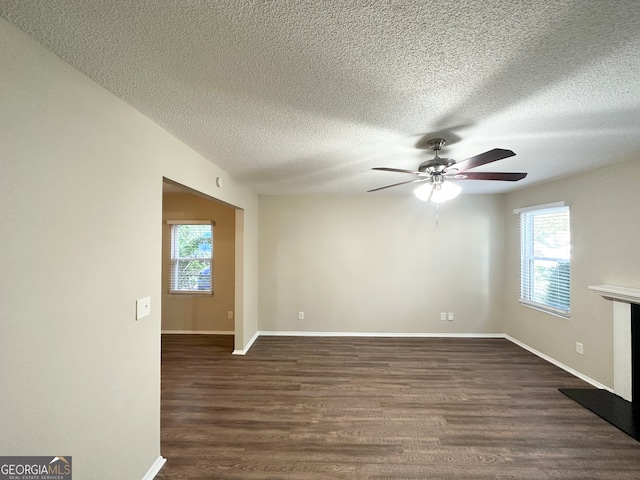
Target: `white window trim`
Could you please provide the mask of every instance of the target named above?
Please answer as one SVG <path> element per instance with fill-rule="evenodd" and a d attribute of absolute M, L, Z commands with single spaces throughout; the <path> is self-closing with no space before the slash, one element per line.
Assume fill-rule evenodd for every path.
<path fill-rule="evenodd" d="M 174 245 L 173 232 L 171 232 L 169 251 L 169 256 L 168 260 L 169 264 L 169 293 L 172 295 L 208 296 L 214 296 L 213 281 L 214 256 L 213 249 L 210 261 L 210 290 L 203 291 L 199 290 L 176 290 L 173 288 L 174 254 Z M 216 222 L 212 220 L 166 220 L 165 223 L 170 226 L 177 225 L 211 225 L 212 236 Z"/>
<path fill-rule="evenodd" d="M 554 308 L 554 307 L 525 299 L 519 298 L 518 300 L 521 305 L 546 313 L 566 319 L 570 319 L 570 312 Z M 564 201 L 559 201 L 550 203 L 530 206 L 518 208 L 513 210 L 513 213 L 519 215 L 526 212 L 564 207 L 571 208 L 571 203 Z M 522 239 L 521 237 L 522 233 L 520 223 L 520 217 L 519 220 L 519 236 L 520 248 L 522 248 Z M 520 276 L 522 276 L 522 263 L 519 268 L 520 272 Z M 569 266 L 571 263 L 569 260 Z"/>
<path fill-rule="evenodd" d="M 171 225 L 180 224 L 207 225 L 207 224 L 215 226 L 215 222 L 211 220 L 166 220 L 165 224 Z"/>
<path fill-rule="evenodd" d="M 554 202 L 545 204 L 530 206 L 518 208 L 513 210 L 513 214 L 518 214 L 530 211 L 547 209 L 561 207 L 570 207 L 571 205 L 570 203 L 563 201 Z"/>

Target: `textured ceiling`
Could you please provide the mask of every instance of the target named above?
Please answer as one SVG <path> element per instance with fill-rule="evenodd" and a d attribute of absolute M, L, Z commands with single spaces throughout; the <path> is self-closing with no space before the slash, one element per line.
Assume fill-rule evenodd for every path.
<path fill-rule="evenodd" d="M 640 2 L 636 0 L 402 0 L 248 1 L 0 0 L 0 14 L 72 65 L 158 123 L 208 159 L 260 193 L 354 193 L 409 179 L 402 174 L 370 171 L 376 165 L 413 169 L 432 154 L 414 147 L 422 139 L 440 133 L 451 141 L 444 155 L 459 160 L 496 147 L 514 150 L 517 156 L 477 168 L 481 171 L 527 171 L 530 175 L 521 182 L 461 181 L 464 193 L 501 192 L 611 163 L 640 157 Z M 409 185 L 373 194 L 410 192 Z"/>

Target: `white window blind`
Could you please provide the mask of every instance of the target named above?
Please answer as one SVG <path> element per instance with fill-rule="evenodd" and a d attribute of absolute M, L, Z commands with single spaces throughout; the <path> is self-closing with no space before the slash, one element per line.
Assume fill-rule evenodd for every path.
<path fill-rule="evenodd" d="M 521 259 L 521 278 L 520 303 L 565 317 L 569 317 L 570 309 L 570 213 L 569 206 L 563 203 L 559 203 L 516 210 L 520 217 Z"/>
<path fill-rule="evenodd" d="M 169 289 L 171 293 L 213 293 L 213 223 L 209 221 L 168 221 L 171 226 L 171 258 L 170 285 Z"/>

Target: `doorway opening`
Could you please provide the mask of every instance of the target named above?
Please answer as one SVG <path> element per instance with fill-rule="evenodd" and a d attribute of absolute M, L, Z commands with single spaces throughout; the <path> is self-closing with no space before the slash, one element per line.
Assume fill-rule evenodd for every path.
<path fill-rule="evenodd" d="M 231 335 L 236 339 L 241 338 L 242 313 L 242 282 L 243 210 L 168 179 L 163 178 L 162 225 L 162 297 L 161 330 L 163 334 L 198 334 Z M 182 222 L 186 223 L 201 222 L 208 222 L 212 225 L 209 242 L 212 258 L 208 267 L 202 269 L 210 283 L 205 291 L 195 286 L 192 291 L 178 292 L 170 285 L 178 263 L 171 258 L 175 255 L 173 227 Z"/>

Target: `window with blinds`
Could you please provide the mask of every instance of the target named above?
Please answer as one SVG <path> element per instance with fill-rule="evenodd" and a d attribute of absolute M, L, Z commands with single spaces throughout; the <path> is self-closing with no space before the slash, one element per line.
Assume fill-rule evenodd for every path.
<path fill-rule="evenodd" d="M 567 204 L 561 202 L 515 210 L 520 216 L 521 262 L 521 278 L 520 303 L 567 318 L 570 312 L 570 210 Z"/>
<path fill-rule="evenodd" d="M 169 221 L 171 228 L 171 254 L 170 289 L 170 293 L 196 293 L 209 294 L 213 293 L 213 223 L 209 221 L 183 221 L 177 222 Z"/>

